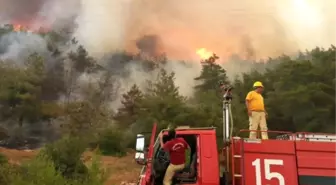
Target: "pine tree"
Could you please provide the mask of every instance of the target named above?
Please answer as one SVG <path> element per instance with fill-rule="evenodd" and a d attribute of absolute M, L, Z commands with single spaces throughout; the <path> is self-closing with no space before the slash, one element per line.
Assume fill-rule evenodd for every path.
<path fill-rule="evenodd" d="M 175 76 L 174 72 L 168 73 L 165 69 L 161 69 L 158 74 L 157 78 L 151 81 L 148 81 L 148 86 L 145 92 L 143 101 L 141 103 L 142 107 L 141 108 L 140 118 L 135 125 L 137 129 L 150 129 L 153 123 L 155 122 L 159 124 L 159 129 L 167 128 L 168 125 L 176 125 L 183 122 L 185 125 L 186 110 L 185 101 L 185 97 L 181 96 L 178 91 L 178 87 L 174 84 Z"/>
<path fill-rule="evenodd" d="M 87 72 L 91 72 L 97 69 L 98 69 L 98 67 L 95 60 L 91 57 L 88 54 L 88 53 L 85 48 L 81 45 L 77 48 L 77 51 L 75 52 L 71 52 L 68 54 L 68 58 L 72 61 L 72 64 L 75 70 L 80 73 Z"/>
<path fill-rule="evenodd" d="M 141 91 L 137 85 L 135 83 L 128 92 L 122 95 L 123 98 L 121 102 L 122 103 L 122 107 L 118 109 L 118 111 L 116 115 L 115 114 L 115 118 L 119 123 L 122 127 L 127 127 L 135 122 L 137 119 L 140 106 L 140 103 L 143 98 L 143 95 Z"/>
<path fill-rule="evenodd" d="M 38 120 L 41 116 L 41 88 L 42 82 L 45 76 L 45 62 L 43 58 L 37 54 L 33 52 L 27 59 L 25 63 L 25 68 L 17 68 L 13 66 L 9 66 L 1 68 L 0 70 L 3 76 L 1 79 L 1 84 L 2 84 L 0 96 L 0 102 L 2 106 L 0 107 L 1 117 L 8 119 L 15 119 L 18 121 L 18 125 L 22 127 L 24 122 L 34 122 Z"/>
<path fill-rule="evenodd" d="M 220 90 L 220 84 L 226 84 L 228 83 L 228 79 L 226 75 L 226 71 L 220 65 L 215 63 L 216 59 L 218 59 L 217 55 L 213 55 L 213 56 L 206 60 L 201 62 L 203 65 L 202 70 L 200 76 L 196 77 L 195 80 L 199 82 L 199 84 L 195 86 L 196 93 L 200 92 L 204 92 L 214 90 Z"/>
<path fill-rule="evenodd" d="M 167 73 L 167 71 L 163 69 L 162 68 L 158 74 L 156 81 L 149 81 L 147 91 L 148 95 L 157 97 L 161 99 L 170 98 L 180 100 L 184 99 L 179 94 L 179 89 L 175 84 L 174 80 L 175 80 L 175 72 Z"/>
<path fill-rule="evenodd" d="M 219 65 L 214 62 L 219 58 L 215 55 L 206 60 L 202 61 L 203 67 L 201 73 L 199 77 L 194 79 L 199 82 L 195 87 L 195 95 L 194 100 L 197 105 L 198 112 L 202 114 L 206 113 L 206 119 L 203 124 L 203 126 L 215 126 L 219 128 L 218 134 L 220 134 L 222 125 L 222 92 L 221 85 L 225 85 L 228 84 L 228 79 L 226 75 L 226 71 Z"/>

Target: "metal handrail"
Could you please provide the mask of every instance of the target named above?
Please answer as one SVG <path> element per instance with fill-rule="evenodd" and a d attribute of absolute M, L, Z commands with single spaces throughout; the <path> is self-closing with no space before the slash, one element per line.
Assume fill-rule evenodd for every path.
<path fill-rule="evenodd" d="M 276 137 L 277 140 L 296 140 L 317 141 L 328 140 L 336 142 L 336 134 L 324 133 L 305 132 L 298 132 L 280 131 L 269 130 L 265 131 L 259 130 L 253 130 L 243 129 L 238 133 L 254 132 L 258 133 L 257 134 L 265 132 L 270 133 L 283 134 Z M 332 137 L 334 138 L 328 138 L 328 136 Z M 320 137 L 314 137 L 315 136 L 322 136 Z M 309 137 L 309 136 L 313 136 L 313 137 Z"/>

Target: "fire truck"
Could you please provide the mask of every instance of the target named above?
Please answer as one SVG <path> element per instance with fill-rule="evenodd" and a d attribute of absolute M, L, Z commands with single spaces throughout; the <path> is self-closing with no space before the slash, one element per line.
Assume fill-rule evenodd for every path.
<path fill-rule="evenodd" d="M 173 184 L 217 185 L 336 185 L 336 135 L 316 133 L 295 133 L 276 131 L 267 131 L 269 134 L 274 133 L 278 136 L 266 140 L 258 139 L 252 139 L 236 136 L 232 136 L 232 126 L 230 110 L 232 97 L 229 88 L 223 96 L 223 141 L 224 145 L 219 153 L 218 149 L 216 133 L 216 127 L 200 128 L 180 127 L 176 128 L 176 133 L 178 137 L 183 137 L 188 143 L 190 147 L 190 161 L 182 171 L 176 173 L 173 179 Z M 161 149 L 159 140 L 156 136 L 158 126 L 154 123 L 148 145 L 145 149 L 145 137 L 142 133 L 137 135 L 135 160 L 143 166 L 137 185 L 161 185 L 167 168 L 169 164 L 169 154 Z M 168 130 L 162 130 L 164 143 L 168 140 L 167 135 Z M 241 130 L 242 133 L 246 132 L 250 132 L 250 130 Z"/>

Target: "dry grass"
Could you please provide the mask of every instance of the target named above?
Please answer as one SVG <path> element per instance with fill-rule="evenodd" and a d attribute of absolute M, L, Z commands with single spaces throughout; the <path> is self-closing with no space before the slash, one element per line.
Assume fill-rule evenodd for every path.
<path fill-rule="evenodd" d="M 111 171 L 111 175 L 105 185 L 118 185 L 125 181 L 130 182 L 136 182 L 138 178 L 141 166 L 137 164 L 134 160 L 134 152 L 128 152 L 127 156 L 118 158 L 119 157 L 102 156 L 101 158 L 103 165 Z M 26 151 L 8 149 L 0 148 L 0 153 L 3 153 L 8 158 L 11 163 L 19 164 L 25 161 L 33 158 L 38 152 L 36 149 L 35 151 L 29 150 L 24 150 Z M 87 152 L 84 156 L 85 160 L 91 159 L 92 154 L 91 152 Z"/>
<path fill-rule="evenodd" d="M 19 164 L 34 157 L 38 152 L 38 150 L 17 150 L 1 148 L 0 146 L 0 153 L 4 154 L 8 159 L 10 163 Z"/>

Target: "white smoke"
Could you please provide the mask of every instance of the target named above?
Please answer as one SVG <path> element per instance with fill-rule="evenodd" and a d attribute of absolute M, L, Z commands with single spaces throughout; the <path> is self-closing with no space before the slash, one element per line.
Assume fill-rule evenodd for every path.
<path fill-rule="evenodd" d="M 170 57 L 182 59 L 190 59 L 194 54 L 196 49 L 202 47 L 208 48 L 222 56 L 228 56 L 233 53 L 242 53 L 242 38 L 246 37 L 250 40 L 257 58 L 279 55 L 283 53 L 291 53 L 301 49 L 310 49 L 316 45 L 327 47 L 335 42 L 335 1 L 331 0 L 320 1 L 316 0 L 290 0 L 274 1 L 262 0 L 258 1 L 248 0 L 235 1 L 217 0 L 210 1 L 196 0 L 186 0 L 182 1 L 176 0 L 165 1 L 149 0 L 142 1 L 130 0 L 126 1 L 114 0 L 82 0 L 81 9 L 78 23 L 80 23 L 77 33 L 92 53 L 97 55 L 119 49 L 135 50 L 134 41 L 145 34 L 155 34 L 160 36 L 163 41 L 167 53 Z"/>
<path fill-rule="evenodd" d="M 117 50 L 137 51 L 135 41 L 147 34 L 158 35 L 162 40 L 164 49 L 170 59 L 180 59 L 190 61 L 197 61 L 195 53 L 198 48 L 204 47 L 214 52 L 224 59 L 235 53 L 241 56 L 249 55 L 251 59 L 274 57 L 283 54 L 292 54 L 300 50 L 311 49 L 316 46 L 327 47 L 335 43 L 335 0 L 290 0 L 274 1 L 262 0 L 258 1 L 248 0 L 233 1 L 219 0 L 208 1 L 200 0 L 172 0 L 168 1 L 147 0 L 143 1 L 131 0 L 126 1 L 114 0 L 82 0 L 80 13 L 77 22 L 79 26 L 75 34 L 90 52 L 94 56 L 98 56 Z M 187 96 L 187 89 L 192 89 L 193 79 L 199 72 L 199 66 L 197 62 L 188 69 L 184 65 L 170 64 L 166 67 L 171 69 L 171 65 L 175 65 L 176 82 Z M 233 63 L 229 65 L 231 78 L 235 75 L 249 70 L 238 66 Z M 146 76 L 146 74 L 137 71 L 137 76 Z M 140 78 L 136 78 L 133 83 L 140 83 Z"/>
<path fill-rule="evenodd" d="M 48 23 L 47 24 L 52 26 L 53 29 L 62 28 L 66 24 L 74 23 L 73 22 L 73 18 L 74 20 L 77 16 L 80 10 L 81 6 L 80 2 L 77 0 L 70 0 L 72 1 L 64 0 L 49 0 L 45 2 L 40 10 L 37 15 L 42 19 L 44 23 Z M 41 25 L 35 25 L 38 26 L 43 26 Z"/>
<path fill-rule="evenodd" d="M 107 53 L 114 52 L 118 50 L 123 50 L 125 40 L 126 24 L 128 17 L 128 7 L 130 6 L 130 2 L 117 0 L 106 1 L 106 0 L 95 1 L 93 0 L 81 0 L 81 7 L 78 18 L 76 20 L 78 27 L 75 33 L 75 37 L 79 39 L 83 45 L 87 48 L 91 55 L 98 57 L 103 55 Z"/>
<path fill-rule="evenodd" d="M 43 4 L 39 4 L 38 8 L 37 17 L 52 26 L 58 28 L 70 23 L 76 22 L 74 35 L 85 47 L 93 57 L 100 58 L 109 53 L 121 50 L 137 52 L 136 41 L 147 34 L 157 35 L 161 38 L 164 50 L 171 60 L 197 61 L 196 50 L 203 47 L 214 52 L 224 59 L 234 54 L 250 57 L 256 59 L 294 53 L 300 50 L 310 49 L 316 46 L 327 47 L 331 44 L 335 44 L 335 30 L 336 4 L 334 0 L 283 0 L 279 1 L 259 0 L 242 0 L 238 1 L 216 0 L 209 1 L 201 0 L 145 0 L 141 1 L 135 0 L 48 0 Z M 200 73 L 200 64 L 193 62 L 189 67 L 173 61 L 169 61 L 165 68 L 176 72 L 176 82 L 184 95 L 190 95 L 194 77 Z M 21 51 L 34 48 L 39 51 L 45 49 L 47 45 L 33 35 L 31 39 L 21 38 L 25 41 L 12 40 L 6 41 L 10 49 L 1 57 L 14 58 L 20 55 Z M 132 84 L 142 84 L 146 79 L 150 78 L 147 73 L 130 64 L 130 77 L 121 80 L 125 90 Z M 5 12 L 6 8 L 11 11 L 6 17 L 13 15 L 17 6 L 21 6 L 20 11 L 24 10 L 23 4 L 16 3 L 14 8 L 13 1 L 5 0 L 0 11 Z M 235 74 L 246 71 L 243 67 L 232 66 L 230 73 Z M 30 12 L 36 9 L 30 8 Z"/>
<path fill-rule="evenodd" d="M 15 9 L 19 9 L 18 14 L 26 8 L 31 14 L 33 10 L 38 9 L 34 16 L 48 24 L 60 26 L 76 18 L 77 29 L 74 34 L 93 56 L 98 57 L 117 50 L 136 50 L 135 41 L 145 34 L 154 34 L 161 37 L 166 52 L 170 58 L 190 60 L 194 58 L 196 49 L 204 47 L 215 52 L 220 56 L 227 57 L 234 53 L 244 53 L 245 40 L 247 39 L 253 49 L 256 58 L 271 57 L 286 53 L 290 53 L 311 48 L 317 46 L 327 47 L 331 44 L 335 44 L 336 4 L 334 0 L 290 0 L 274 1 L 262 0 L 258 1 L 248 0 L 235 1 L 217 0 L 210 1 L 198 0 L 172 0 L 168 1 L 160 0 L 146 0 L 142 1 L 132 0 L 53 0 L 41 1 L 35 0 L 30 3 L 21 4 L 15 1 L 4 0 L 2 8 L 2 17 L 14 15 Z M 33 7 L 34 2 L 38 3 Z"/>
<path fill-rule="evenodd" d="M 3 53 L 4 54 L 0 55 L 0 60 L 9 60 L 17 62 L 17 64 L 22 65 L 27 57 L 31 54 L 36 52 L 42 55 L 46 55 L 47 53 L 47 45 L 44 39 L 38 35 L 33 33 L 13 32 L 12 32 L 5 35 L 0 38 L 0 47 L 2 51 L 3 49 Z"/>
<path fill-rule="evenodd" d="M 196 78 L 199 74 L 201 70 L 201 66 L 200 63 L 184 63 L 176 61 L 170 61 L 172 62 L 168 62 L 165 66 L 165 69 L 169 72 L 174 72 L 175 74 L 175 79 L 176 77 L 175 83 L 179 88 L 179 92 L 183 95 L 188 97 L 192 97 L 193 96 L 194 88 L 193 88 L 196 84 L 194 78 Z"/>

